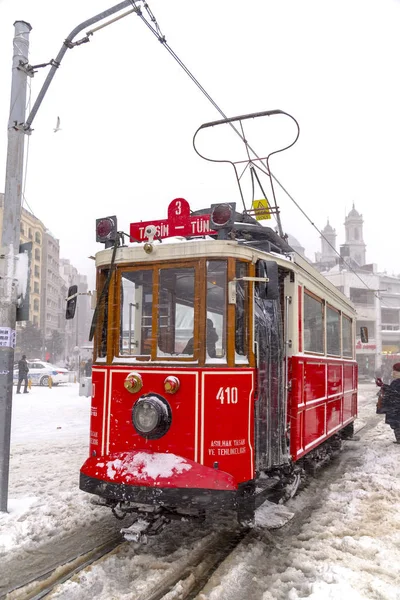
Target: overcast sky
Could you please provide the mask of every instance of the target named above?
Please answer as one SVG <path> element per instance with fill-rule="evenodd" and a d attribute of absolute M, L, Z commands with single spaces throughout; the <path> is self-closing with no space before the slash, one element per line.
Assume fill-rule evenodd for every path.
<path fill-rule="evenodd" d="M 400 4 L 399 0 L 221 0 L 211 3 L 194 0 L 150 0 L 150 6 L 169 44 L 228 116 L 279 108 L 296 116 L 302 130 L 296 146 L 272 159 L 270 168 L 315 224 L 322 229 L 328 219 L 337 232 L 337 249 L 344 240 L 344 217 L 354 204 L 364 218 L 364 239 L 367 245 L 367 262 L 377 262 L 379 269 L 399 273 L 400 159 L 400 93 L 399 74 L 400 40 Z M 34 122 L 30 140 L 25 195 L 31 209 L 60 240 L 62 254 L 89 276 L 95 264 L 86 258 L 101 248 L 95 241 L 95 218 L 117 214 L 120 228 L 127 232 L 132 221 L 166 218 L 169 201 L 184 196 L 195 210 L 222 200 L 240 201 L 233 173 L 228 167 L 203 161 L 193 150 L 192 137 L 199 124 L 220 118 L 218 113 L 135 14 L 96 33 L 88 43 L 68 51 Z M 65 38 L 75 26 L 112 5 L 108 0 L 0 0 L 0 179 L 4 183 L 14 20 L 27 20 L 32 26 L 30 37 L 30 64 L 39 64 L 55 58 Z M 319 235 L 280 189 L 276 190 L 284 230 L 297 237 L 311 259 L 320 248 Z M 255 134 L 254 143 L 260 156 L 272 149 L 270 138 Z M 36 97 L 48 69 L 40 69 L 32 81 L 32 101 Z M 53 133 L 58 115 L 61 120 L 61 131 Z M 245 189 L 247 203 L 251 201 L 251 187 Z"/>

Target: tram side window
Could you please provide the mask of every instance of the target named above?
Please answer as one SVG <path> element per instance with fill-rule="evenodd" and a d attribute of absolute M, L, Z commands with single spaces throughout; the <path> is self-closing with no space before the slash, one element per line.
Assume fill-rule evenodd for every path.
<path fill-rule="evenodd" d="M 236 262 L 236 277 L 238 281 L 236 283 L 236 302 L 235 325 L 235 357 L 236 363 L 248 362 L 248 323 L 247 314 L 248 282 L 244 281 L 240 281 L 241 278 L 246 277 L 248 273 L 247 264 L 242 262 Z"/>
<path fill-rule="evenodd" d="M 353 357 L 352 342 L 353 337 L 352 332 L 352 320 L 344 315 L 342 315 L 342 336 L 343 352 L 343 356 L 351 358 Z"/>
<path fill-rule="evenodd" d="M 160 270 L 159 283 L 158 328 L 158 343 L 157 356 L 185 355 L 193 356 L 195 351 L 194 344 L 194 315 L 195 293 L 195 268 L 169 268 Z"/>
<path fill-rule="evenodd" d="M 151 270 L 144 270 L 142 271 L 129 271 L 121 273 L 121 324 L 120 347 L 120 355 L 151 355 L 152 329 L 152 286 L 153 274 Z"/>
<path fill-rule="evenodd" d="M 213 359 L 222 359 L 226 357 L 226 327 L 227 305 L 227 261 L 207 261 L 206 298 L 207 317 L 206 324 L 206 362 L 213 362 Z"/>
<path fill-rule="evenodd" d="M 331 307 L 327 306 L 326 317 L 326 325 L 327 347 L 327 354 L 330 355 L 340 356 L 341 352 L 340 337 L 340 315 L 339 311 Z"/>
<path fill-rule="evenodd" d="M 100 294 L 98 311 L 97 338 L 97 351 L 96 353 L 98 358 L 105 358 L 107 355 L 107 343 L 108 321 L 108 305 L 109 289 L 107 285 L 105 292 Z M 103 289 L 109 276 L 109 270 L 104 270 L 101 274 L 101 279 L 100 288 Z"/>
<path fill-rule="evenodd" d="M 305 292 L 304 295 L 304 349 L 309 352 L 324 353 L 324 325 L 323 314 L 324 308 L 323 301 Z"/>

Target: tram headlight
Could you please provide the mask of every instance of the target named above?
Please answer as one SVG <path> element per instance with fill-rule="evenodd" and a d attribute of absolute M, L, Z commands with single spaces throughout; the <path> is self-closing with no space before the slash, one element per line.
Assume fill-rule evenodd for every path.
<path fill-rule="evenodd" d="M 157 439 L 163 436 L 169 430 L 172 420 L 172 415 L 170 407 L 168 403 L 163 397 L 156 394 L 150 394 L 140 397 L 133 407 L 132 412 L 132 422 L 135 429 L 139 434 L 147 439 Z"/>

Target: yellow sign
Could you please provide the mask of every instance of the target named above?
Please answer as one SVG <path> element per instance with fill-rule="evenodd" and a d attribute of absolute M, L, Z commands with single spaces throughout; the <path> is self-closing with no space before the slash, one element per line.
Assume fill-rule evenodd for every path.
<path fill-rule="evenodd" d="M 262 220 L 271 219 L 270 207 L 267 199 L 262 199 L 258 200 L 253 200 L 252 205 L 253 210 L 254 209 L 255 213 L 255 217 L 257 221 Z"/>

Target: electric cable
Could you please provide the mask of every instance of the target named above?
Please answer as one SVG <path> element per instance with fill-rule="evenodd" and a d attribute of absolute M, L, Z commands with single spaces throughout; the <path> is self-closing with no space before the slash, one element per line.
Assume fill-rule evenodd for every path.
<path fill-rule="evenodd" d="M 132 6 L 136 9 L 136 13 L 165 48 L 198 88 L 214 107 L 223 118 L 227 119 L 228 117 L 205 89 L 168 44 L 165 37 L 162 33 L 157 21 L 150 9 L 148 3 L 144 1 L 143 5 L 147 12 L 152 23 L 154 23 L 154 28 L 146 19 L 143 15 L 141 10 L 136 4 L 135 0 L 131 0 Z M 370 291 L 374 292 L 375 297 L 379 298 L 382 303 L 382 299 L 368 285 L 353 268 L 350 264 L 348 264 L 315 224 L 308 216 L 288 191 L 270 170 L 269 173 L 272 178 L 306 218 L 309 222 L 334 251 L 350 271 L 354 273 L 364 286 Z M 229 124 L 245 144 L 248 155 L 248 148 L 252 151 L 256 158 L 259 159 L 258 155 L 250 146 L 245 138 L 233 124 Z"/>

